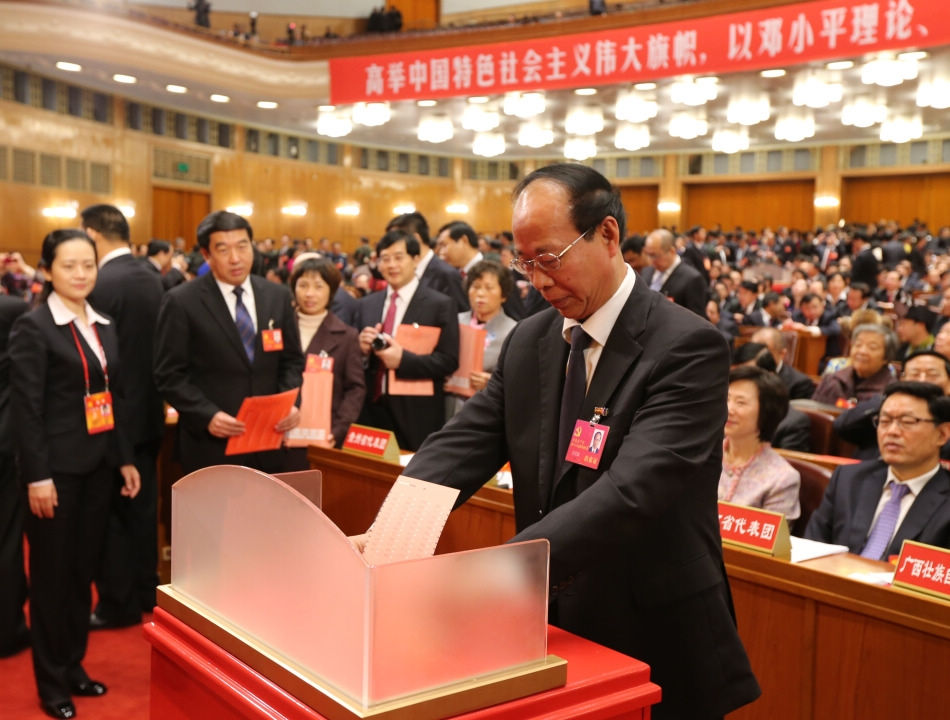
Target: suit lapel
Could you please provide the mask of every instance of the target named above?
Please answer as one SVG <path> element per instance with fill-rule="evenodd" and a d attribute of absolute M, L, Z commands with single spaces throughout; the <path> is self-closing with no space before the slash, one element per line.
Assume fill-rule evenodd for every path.
<path fill-rule="evenodd" d="M 941 468 L 937 473 L 924 487 L 920 494 L 916 497 L 903 521 L 899 527 L 891 543 L 890 554 L 898 554 L 903 540 L 908 539 L 917 539 L 933 515 L 947 500 L 950 495 L 950 475 Z"/>
<path fill-rule="evenodd" d="M 876 509 L 882 495 L 887 472 L 887 467 L 883 462 L 879 462 L 879 466 L 869 474 L 861 484 L 855 506 L 854 518 L 851 524 L 851 536 L 848 545 L 859 550 L 865 545 Z"/>
<path fill-rule="evenodd" d="M 235 350 L 244 362 L 250 364 L 242 342 L 238 333 L 237 328 L 213 276 L 209 272 L 201 289 L 201 301 L 205 306 L 210 315 L 219 326 Z M 258 316 L 260 312 L 259 300 L 255 292 L 255 304 L 258 309 Z"/>

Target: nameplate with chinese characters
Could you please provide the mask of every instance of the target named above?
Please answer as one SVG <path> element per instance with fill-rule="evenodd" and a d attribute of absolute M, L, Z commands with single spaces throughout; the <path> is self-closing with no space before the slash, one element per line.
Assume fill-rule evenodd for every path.
<path fill-rule="evenodd" d="M 399 449 L 393 432 L 352 423 L 347 433 L 342 449 L 360 455 L 378 458 L 394 464 L 399 464 Z"/>
<path fill-rule="evenodd" d="M 719 501 L 718 506 L 720 530 L 723 543 L 773 556 L 780 559 L 790 560 L 791 552 L 790 536 L 787 523 L 783 514 Z"/>
<path fill-rule="evenodd" d="M 894 586 L 913 591 L 922 593 L 950 601 L 950 550 L 924 544 L 909 540 L 903 542 L 893 581 Z"/>

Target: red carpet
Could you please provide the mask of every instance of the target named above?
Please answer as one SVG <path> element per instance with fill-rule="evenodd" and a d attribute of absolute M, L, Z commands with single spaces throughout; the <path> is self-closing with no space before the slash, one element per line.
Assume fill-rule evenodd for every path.
<path fill-rule="evenodd" d="M 89 644 L 84 665 L 91 678 L 104 682 L 108 687 L 108 693 L 100 698 L 74 698 L 78 720 L 114 720 L 143 719 L 149 717 L 149 659 L 150 647 L 144 637 L 141 625 L 119 630 L 101 630 L 90 633 Z M 0 717 L 4 720 L 38 720 L 49 717 L 40 709 L 33 676 L 30 650 L 25 650 L 11 658 L 0 659 L 0 676 L 2 683 L 0 690 Z M 146 623 L 152 617 L 146 614 Z"/>

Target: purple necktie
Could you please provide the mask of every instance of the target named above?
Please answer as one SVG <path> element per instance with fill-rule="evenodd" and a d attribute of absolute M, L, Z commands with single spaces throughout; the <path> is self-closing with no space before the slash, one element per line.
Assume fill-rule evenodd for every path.
<path fill-rule="evenodd" d="M 895 530 L 900 510 L 901 499 L 910 490 L 906 484 L 890 481 L 891 494 L 872 529 L 864 548 L 860 553 L 862 557 L 877 560 L 881 560 L 889 545 Z"/>
<path fill-rule="evenodd" d="M 235 323 L 249 362 L 253 363 L 255 354 L 255 332 L 253 322 L 247 309 L 242 300 L 242 294 L 244 290 L 241 286 L 236 286 L 233 291 L 236 297 L 235 314 Z"/>

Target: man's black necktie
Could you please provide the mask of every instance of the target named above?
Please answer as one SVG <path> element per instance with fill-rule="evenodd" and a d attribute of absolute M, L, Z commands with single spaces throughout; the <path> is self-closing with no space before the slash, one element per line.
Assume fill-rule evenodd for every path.
<path fill-rule="evenodd" d="M 570 440 L 571 434 L 578 419 L 586 393 L 587 386 L 586 367 L 583 351 L 590 345 L 591 338 L 579 324 L 571 328 L 571 347 L 561 402 L 559 428 L 558 465 L 564 460 Z"/>

